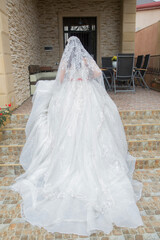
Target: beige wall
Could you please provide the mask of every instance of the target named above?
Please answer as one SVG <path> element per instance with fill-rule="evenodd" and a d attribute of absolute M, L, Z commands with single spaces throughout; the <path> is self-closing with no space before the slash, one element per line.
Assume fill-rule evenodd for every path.
<path fill-rule="evenodd" d="M 116 54 L 120 51 L 121 23 L 121 13 L 120 6 L 121 8 L 120 0 L 100 0 L 102 1 L 94 0 L 87 0 L 89 1 L 81 0 L 70 0 L 69 2 L 66 0 L 61 1 L 53 0 L 39 0 L 38 3 L 39 18 L 40 30 L 40 36 L 41 50 L 42 64 L 46 65 L 50 65 L 55 67 L 55 63 L 59 61 L 61 56 L 60 45 L 60 40 L 62 36 L 62 23 L 59 27 L 60 16 L 64 15 L 73 16 L 85 16 L 92 15 L 98 16 L 99 40 L 98 44 L 99 50 L 99 65 L 102 56 L 112 56 Z M 44 46 L 48 45 L 53 45 L 53 51 L 49 52 L 44 52 Z"/>
<path fill-rule="evenodd" d="M 30 96 L 29 83 L 28 66 L 31 64 L 40 64 L 41 62 L 40 52 L 39 33 L 38 17 L 37 2 L 36 0 L 6 0 L 7 4 L 8 20 L 9 24 L 10 42 L 11 53 L 12 59 L 12 63 L 14 75 L 14 89 L 16 97 L 16 106 L 21 105 L 23 101 L 27 99 Z"/>
<path fill-rule="evenodd" d="M 159 55 L 160 53 L 160 21 L 148 27 L 137 32 L 136 31 L 135 46 L 136 44 L 135 52 L 136 56 L 139 55 L 148 54 L 148 53 L 152 55 Z"/>
<path fill-rule="evenodd" d="M 6 106 L 4 105 L 10 103 L 12 104 L 12 109 L 15 105 L 15 96 L 14 91 L 12 70 L 11 57 L 10 47 L 9 40 L 8 21 L 8 19 L 6 7 L 5 0 L 1 0 L 0 5 L 0 106 L 2 107 Z"/>
<path fill-rule="evenodd" d="M 136 0 L 123 0 L 122 3 L 121 12 L 122 10 L 122 34 L 121 45 L 121 49 L 123 53 L 134 53 L 135 49 L 135 27 L 136 9 Z"/>
<path fill-rule="evenodd" d="M 138 31 L 151 25 L 159 21 L 160 21 L 160 9 L 151 9 L 153 10 L 137 11 L 136 14 L 136 31 Z"/>

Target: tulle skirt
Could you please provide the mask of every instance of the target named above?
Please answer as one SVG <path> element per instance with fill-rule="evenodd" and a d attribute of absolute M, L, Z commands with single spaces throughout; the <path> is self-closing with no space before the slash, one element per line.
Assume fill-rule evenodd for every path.
<path fill-rule="evenodd" d="M 65 82 L 60 86 L 54 81 L 39 81 L 36 87 L 35 93 L 32 99 L 33 105 L 25 130 L 26 136 L 26 142 L 21 153 L 20 162 L 25 171 L 24 173 L 17 177 L 15 183 L 10 186 L 11 189 L 18 192 L 22 196 L 21 208 L 22 217 L 27 221 L 33 225 L 45 228 L 49 232 L 71 233 L 90 236 L 89 235 L 98 231 L 102 231 L 105 233 L 110 233 L 115 225 L 121 227 L 135 228 L 143 225 L 142 219 L 136 203 L 141 197 L 142 189 L 142 183 L 132 178 L 135 167 L 136 158 L 129 154 L 124 128 L 117 108 L 115 104 L 102 86 L 95 81 L 77 81 Z"/>

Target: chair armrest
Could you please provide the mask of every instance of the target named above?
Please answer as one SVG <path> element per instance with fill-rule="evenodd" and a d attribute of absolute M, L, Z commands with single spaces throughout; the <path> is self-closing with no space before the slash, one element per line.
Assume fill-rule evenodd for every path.
<path fill-rule="evenodd" d="M 100 67 L 101 71 L 106 71 L 108 69 L 106 68 L 101 68 Z"/>
<path fill-rule="evenodd" d="M 137 68 L 134 69 L 136 70 L 140 70 L 147 71 L 147 69 Z"/>

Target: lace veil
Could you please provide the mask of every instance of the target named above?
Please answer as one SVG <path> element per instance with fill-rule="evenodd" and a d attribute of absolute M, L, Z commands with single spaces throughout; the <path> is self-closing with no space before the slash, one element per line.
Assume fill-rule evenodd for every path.
<path fill-rule="evenodd" d="M 104 82 L 102 72 L 90 54 L 86 51 L 78 37 L 73 36 L 68 39 L 68 42 L 64 50 L 57 73 L 56 82 L 61 83 L 63 83 L 67 81 L 91 81 L 95 80 L 99 83 L 104 87 Z"/>

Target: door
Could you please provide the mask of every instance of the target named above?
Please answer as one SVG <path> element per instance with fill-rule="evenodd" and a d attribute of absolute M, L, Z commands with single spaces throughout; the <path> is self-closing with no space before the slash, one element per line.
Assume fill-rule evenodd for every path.
<path fill-rule="evenodd" d="M 77 36 L 80 40 L 82 43 L 84 47 L 92 56 L 96 61 L 97 59 L 97 21 L 96 17 L 63 17 L 63 42 L 65 47 L 67 41 L 70 36 Z"/>

